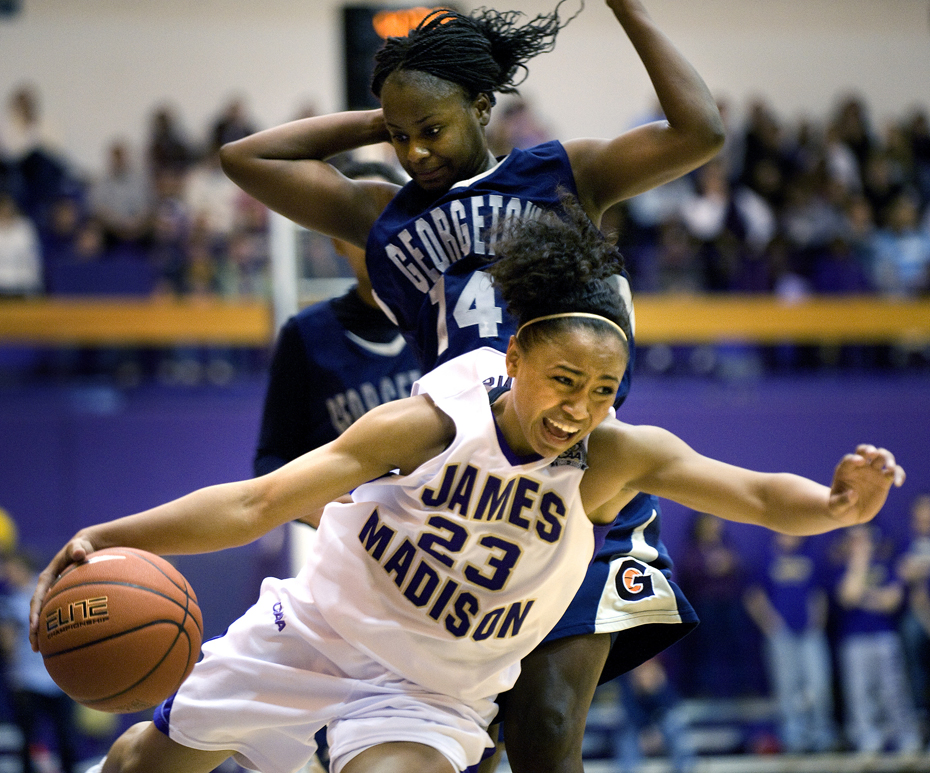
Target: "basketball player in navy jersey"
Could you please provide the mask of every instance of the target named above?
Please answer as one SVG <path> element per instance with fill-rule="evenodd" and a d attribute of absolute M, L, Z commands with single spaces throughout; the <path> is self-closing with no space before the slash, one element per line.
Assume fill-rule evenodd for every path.
<path fill-rule="evenodd" d="M 611 139 L 581 139 L 543 144 L 498 160 L 489 152 L 485 132 L 498 93 L 513 93 L 529 58 L 551 49 L 565 22 L 556 10 L 522 23 L 522 14 L 484 9 L 468 17 L 448 10 L 434 13 L 405 38 L 389 38 L 377 56 L 372 86 L 383 108 L 325 115 L 288 123 L 225 146 L 220 154 L 227 174 L 252 196 L 301 225 L 367 248 L 368 269 L 376 297 L 416 348 L 424 371 L 477 345 L 504 349 L 516 326 L 481 270 L 480 261 L 494 255 L 493 228 L 498 220 L 515 214 L 526 218 L 558 203 L 562 189 L 576 196 L 595 225 L 609 206 L 686 174 L 713 157 L 723 145 L 724 131 L 716 103 L 700 76 L 652 20 L 641 0 L 607 0 L 607 5 L 636 50 L 654 86 L 665 120 L 638 127 Z M 508 758 L 515 773 L 576 773 L 582 770 L 581 747 L 587 713 L 597 684 L 639 664 L 680 638 L 697 623 L 692 609 L 672 582 L 672 595 L 660 606 L 649 589 L 667 581 L 672 564 L 659 536 L 658 499 L 643 495 L 628 503 L 619 514 L 572 607 L 544 644 L 524 660 L 521 678 L 508 696 L 504 720 Z M 402 189 L 387 183 L 349 180 L 325 162 L 333 155 L 388 141 L 412 181 Z M 624 576 L 638 575 L 639 583 L 616 582 L 622 566 Z M 616 399 L 619 405 L 628 390 L 628 373 Z M 618 278 L 617 292 L 629 291 Z"/>

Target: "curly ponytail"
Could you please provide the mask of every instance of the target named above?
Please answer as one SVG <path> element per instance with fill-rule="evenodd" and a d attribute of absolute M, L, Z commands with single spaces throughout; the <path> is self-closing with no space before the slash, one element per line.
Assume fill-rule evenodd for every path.
<path fill-rule="evenodd" d="M 617 249 L 609 243 L 591 221 L 575 198 L 565 194 L 561 201 L 564 217 L 550 211 L 535 219 L 510 218 L 503 223 L 494 246 L 498 259 L 484 269 L 499 288 L 509 311 L 520 327 L 531 320 L 555 314 L 579 312 L 597 315 L 617 324 L 631 338 L 629 315 L 618 289 L 615 277 L 623 270 L 623 258 Z M 526 328 L 529 335 L 544 334 L 546 330 L 569 324 L 604 325 L 596 321 L 576 319 L 555 320 Z"/>

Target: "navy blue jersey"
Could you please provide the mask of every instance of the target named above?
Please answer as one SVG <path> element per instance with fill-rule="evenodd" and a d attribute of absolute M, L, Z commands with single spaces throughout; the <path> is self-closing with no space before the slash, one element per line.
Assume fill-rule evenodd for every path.
<path fill-rule="evenodd" d="M 421 376 L 416 357 L 397 330 L 382 313 L 365 305 L 353 293 L 310 306 L 289 319 L 282 327 L 274 351 L 254 467 L 255 474 L 264 474 L 305 453 L 334 439 L 364 413 L 380 404 L 409 396 L 411 385 Z"/>
<path fill-rule="evenodd" d="M 505 351 L 510 337 L 516 332 L 516 321 L 506 312 L 502 298 L 481 269 L 494 259 L 493 231 L 503 217 L 538 217 L 544 210 L 560 210 L 560 193 L 578 194 L 567 155 L 561 143 L 552 141 L 527 150 L 516 149 L 488 172 L 457 184 L 439 197 L 409 182 L 387 206 L 369 233 L 366 260 L 371 281 L 379 302 L 392 317 L 416 352 L 424 371 L 461 354 L 486 346 Z M 627 281 L 618 277 L 618 289 L 630 303 Z M 618 395 L 618 405 L 629 390 L 629 370 Z"/>

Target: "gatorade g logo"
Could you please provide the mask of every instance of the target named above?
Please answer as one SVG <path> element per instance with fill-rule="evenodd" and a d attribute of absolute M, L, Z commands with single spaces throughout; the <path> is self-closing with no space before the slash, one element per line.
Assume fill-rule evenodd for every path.
<path fill-rule="evenodd" d="M 645 565 L 629 557 L 621 563 L 618 569 L 615 582 L 619 597 L 630 602 L 654 596 L 653 581 Z"/>

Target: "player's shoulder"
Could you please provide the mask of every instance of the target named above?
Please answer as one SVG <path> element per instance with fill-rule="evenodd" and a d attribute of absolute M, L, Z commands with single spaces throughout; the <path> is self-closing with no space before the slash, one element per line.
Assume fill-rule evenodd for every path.
<path fill-rule="evenodd" d="M 602 457 L 608 458 L 622 448 L 629 436 L 629 428 L 632 426 L 620 421 L 614 416 L 609 416 L 593 429 L 588 439 L 589 456 L 596 460 Z"/>
<path fill-rule="evenodd" d="M 589 456 L 589 466 L 609 468 L 619 465 L 626 467 L 629 462 L 638 460 L 645 456 L 649 448 L 658 441 L 656 433 L 663 431 L 648 425 L 636 425 L 623 422 L 612 416 L 606 419 L 592 431 L 588 440 Z"/>
<path fill-rule="evenodd" d="M 482 347 L 457 356 L 441 364 L 422 376 L 413 385 L 412 394 L 428 393 L 436 397 L 452 395 L 480 384 L 486 390 L 500 385 L 500 381 L 506 378 L 506 362 L 504 353 L 490 347 Z"/>
<path fill-rule="evenodd" d="M 558 140 L 552 140 L 524 149 L 514 149 L 496 166 L 482 177 L 486 177 L 490 180 L 510 181 L 515 178 L 523 179 L 523 175 L 531 173 L 535 176 L 542 169 L 549 171 L 557 169 L 563 169 L 567 171 L 570 167 L 570 159 L 562 142 Z M 551 186 L 551 181 L 543 181 L 538 184 Z M 533 180 L 531 184 L 535 185 L 537 181 Z"/>
<path fill-rule="evenodd" d="M 565 145 L 562 140 L 553 139 L 522 149 L 515 149 L 511 152 L 511 156 L 518 158 L 522 156 L 529 157 L 550 157 L 555 156 L 560 158 L 565 156 Z"/>
<path fill-rule="evenodd" d="M 332 298 L 306 306 L 288 318 L 282 326 L 281 331 L 287 331 L 301 335 L 306 335 L 308 331 L 312 331 L 321 325 L 334 326 L 339 324 L 332 307 Z"/>
<path fill-rule="evenodd" d="M 395 469 L 406 475 L 445 451 L 457 436 L 457 426 L 452 417 L 427 395 L 419 395 L 385 403 L 367 412 L 332 442 L 333 448 L 362 459 L 371 459 L 376 467 L 387 465 L 386 469 Z"/>
<path fill-rule="evenodd" d="M 614 416 L 610 416 L 594 429 L 591 434 L 592 441 L 617 446 L 623 446 L 634 448 L 656 442 L 660 439 L 671 434 L 666 430 L 657 426 L 646 424 L 633 424 L 622 421 Z"/>
<path fill-rule="evenodd" d="M 366 413 L 347 430 L 343 437 L 352 433 L 361 437 L 368 437 L 375 445 L 413 449 L 444 448 L 456 434 L 455 422 L 448 409 L 428 394 L 420 394 L 382 404 Z"/>

